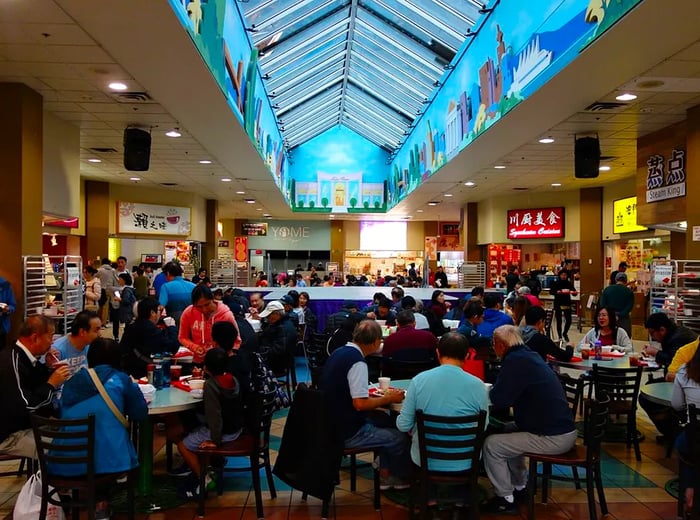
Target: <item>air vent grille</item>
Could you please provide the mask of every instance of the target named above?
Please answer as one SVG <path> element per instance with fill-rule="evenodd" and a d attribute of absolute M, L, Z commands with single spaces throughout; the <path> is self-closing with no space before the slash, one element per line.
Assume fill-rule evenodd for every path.
<path fill-rule="evenodd" d="M 93 148 L 88 148 L 88 150 L 94 153 L 117 153 L 117 149 L 109 147 L 91 147 Z"/>
<path fill-rule="evenodd" d="M 585 111 L 590 112 L 612 111 L 617 110 L 628 105 L 624 103 L 614 102 L 596 102 L 586 107 Z"/>
<path fill-rule="evenodd" d="M 153 99 L 145 92 L 123 92 L 119 93 L 115 93 L 112 95 L 118 102 L 123 103 L 154 103 Z"/>
<path fill-rule="evenodd" d="M 163 182 L 158 184 L 162 185 L 160 186 L 167 187 L 174 187 L 179 185 L 177 183 L 169 182 Z"/>

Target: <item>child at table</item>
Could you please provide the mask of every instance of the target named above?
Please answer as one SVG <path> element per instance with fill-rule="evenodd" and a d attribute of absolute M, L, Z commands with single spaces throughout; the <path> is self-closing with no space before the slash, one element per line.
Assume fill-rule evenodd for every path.
<path fill-rule="evenodd" d="M 204 385 L 203 398 L 205 425 L 200 425 L 186 435 L 177 445 L 179 451 L 187 464 L 193 470 L 193 474 L 178 492 L 183 499 L 196 498 L 200 492 L 198 485 L 200 472 L 207 469 L 200 467 L 199 460 L 195 451 L 208 448 L 215 448 L 223 443 L 233 441 L 239 437 L 243 423 L 243 414 L 241 400 L 241 389 L 238 380 L 231 374 L 227 372 L 228 355 L 222 348 L 214 348 L 207 352 L 204 359 L 205 373 L 208 377 Z M 215 484 L 211 475 L 206 475 L 207 488 L 213 488 Z"/>

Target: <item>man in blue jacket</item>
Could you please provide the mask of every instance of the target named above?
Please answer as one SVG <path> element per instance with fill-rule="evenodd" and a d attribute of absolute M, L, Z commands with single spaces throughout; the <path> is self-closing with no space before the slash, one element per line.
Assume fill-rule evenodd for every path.
<path fill-rule="evenodd" d="M 490 394 L 492 405 L 497 408 L 513 407 L 514 422 L 506 425 L 505 432 L 487 437 L 483 447 L 483 458 L 486 472 L 494 487 L 495 495 L 481 510 L 490 514 L 520 514 L 514 497 L 526 498 L 527 468 L 523 454 L 527 452 L 546 454 L 561 454 L 571 449 L 576 441 L 577 433 L 563 389 L 556 375 L 538 354 L 525 345 L 517 327 L 505 324 L 494 331 L 494 347 L 497 354 L 502 360 L 501 370 Z"/>
<path fill-rule="evenodd" d="M 491 338 L 495 329 L 502 325 L 513 325 L 513 321 L 511 317 L 500 310 L 501 304 L 501 298 L 499 294 L 495 293 L 485 293 L 483 300 L 484 309 L 483 316 L 483 320 L 476 326 L 476 330 L 480 336 Z"/>
<path fill-rule="evenodd" d="M 0 277 L 0 350 L 6 346 L 10 328 L 10 315 L 16 310 L 16 301 L 10 282 L 2 277 Z"/>

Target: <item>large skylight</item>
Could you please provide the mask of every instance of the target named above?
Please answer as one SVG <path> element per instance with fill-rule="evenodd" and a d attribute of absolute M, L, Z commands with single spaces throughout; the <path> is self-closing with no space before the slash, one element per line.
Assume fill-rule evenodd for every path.
<path fill-rule="evenodd" d="M 261 53 L 259 61 L 267 91 L 279 120 L 287 146 L 293 148 L 337 125 L 343 125 L 389 151 L 397 149 L 413 122 L 431 97 L 446 69 L 491 0 L 246 0 L 238 0 L 253 42 Z"/>

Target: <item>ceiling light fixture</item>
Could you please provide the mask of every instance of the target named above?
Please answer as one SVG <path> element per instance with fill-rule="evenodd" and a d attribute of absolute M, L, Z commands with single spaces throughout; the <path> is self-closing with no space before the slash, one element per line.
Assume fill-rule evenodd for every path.
<path fill-rule="evenodd" d="M 550 137 L 545 137 L 547 138 L 543 138 L 539 139 L 539 143 L 544 144 L 550 144 L 555 142 L 555 140 L 554 139 Z"/>
<path fill-rule="evenodd" d="M 437 206 L 438 204 L 439 203 L 435 201 L 432 201 L 428 202 L 428 205 L 431 206 Z"/>
<path fill-rule="evenodd" d="M 167 137 L 176 138 L 181 137 L 181 133 L 180 133 L 178 128 L 175 128 L 171 130 L 165 133 L 165 134 Z"/>
<path fill-rule="evenodd" d="M 130 177 L 130 180 L 136 182 L 141 180 L 140 177 Z"/>
<path fill-rule="evenodd" d="M 249 204 L 254 204 L 256 202 L 255 199 L 245 199 L 245 202 Z"/>
<path fill-rule="evenodd" d="M 232 180 L 233 179 L 229 178 L 226 177 L 221 179 L 222 182 L 231 182 Z"/>
<path fill-rule="evenodd" d="M 245 194 L 245 191 L 236 191 L 236 194 L 242 195 Z"/>
<path fill-rule="evenodd" d="M 471 181 L 469 181 L 464 183 L 465 186 L 471 187 L 475 186 L 475 183 Z"/>
<path fill-rule="evenodd" d="M 263 211 L 263 209 L 261 208 L 256 208 L 256 211 Z"/>
<path fill-rule="evenodd" d="M 599 167 L 599 171 L 610 171 L 611 169 L 611 167 L 607 165 L 604 165 Z"/>
<path fill-rule="evenodd" d="M 450 193 L 447 193 L 443 195 L 446 197 L 451 197 L 454 195 Z"/>
<path fill-rule="evenodd" d="M 210 164 L 213 162 L 210 160 L 199 160 L 199 163 L 202 164 Z"/>
<path fill-rule="evenodd" d="M 417 209 L 416 212 L 421 213 L 425 211 L 421 209 Z"/>
<path fill-rule="evenodd" d="M 95 158 L 92 158 L 88 159 L 88 162 L 93 163 L 100 163 L 103 161 L 100 159 Z"/>
<path fill-rule="evenodd" d="M 634 94 L 630 93 L 623 93 L 623 94 L 616 96 L 616 100 L 621 101 L 631 101 L 637 99 L 638 96 Z"/>
<path fill-rule="evenodd" d="M 496 165 L 495 164 L 494 169 L 504 169 L 507 167 L 503 165 Z"/>
<path fill-rule="evenodd" d="M 270 217 L 272 216 L 268 213 L 263 213 L 263 217 Z"/>
<path fill-rule="evenodd" d="M 128 87 L 125 83 L 121 82 L 112 82 L 108 84 L 108 87 L 113 90 L 122 91 L 126 90 L 129 88 Z"/>
<path fill-rule="evenodd" d="M 551 186 L 554 187 L 560 187 L 563 185 L 560 183 L 552 183 Z"/>

